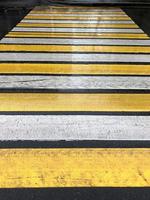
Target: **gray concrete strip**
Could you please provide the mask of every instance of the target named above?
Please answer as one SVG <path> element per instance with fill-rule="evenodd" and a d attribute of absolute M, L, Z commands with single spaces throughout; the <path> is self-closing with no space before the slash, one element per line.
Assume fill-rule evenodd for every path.
<path fill-rule="evenodd" d="M 150 116 L 92 116 L 88 115 L 84 116 L 80 115 L 45 115 L 47 116 L 41 115 L 30 115 L 26 116 L 20 115 L 0 115 L 0 128 L 1 126 L 0 135 L 0 140 L 12 140 L 10 141 L 19 140 L 37 140 L 41 141 L 46 140 L 44 141 L 65 140 L 150 140 Z"/>
<path fill-rule="evenodd" d="M 115 77 L 117 76 L 112 77 L 100 76 L 101 77 L 93 76 L 87 76 L 89 77 L 83 76 L 79 76 L 81 77 L 75 76 L 24 76 L 15 76 L 10 75 L 6 76 L 0 76 L 0 88 L 26 88 L 55 89 L 150 89 L 150 78 L 148 77 Z"/>
<path fill-rule="evenodd" d="M 69 63 L 73 62 L 77 62 L 96 63 L 102 62 L 111 63 L 116 63 L 120 62 L 125 63 L 133 63 L 137 62 L 142 63 L 150 63 L 150 56 L 148 53 L 147 55 L 141 54 L 117 54 L 111 53 L 113 54 L 105 53 L 99 53 L 101 54 L 95 53 L 91 54 L 85 53 L 42 53 L 17 53 L 13 52 L 15 53 L 0 53 L 0 61 L 6 61 L 4 62 L 11 61 L 26 61 L 31 62 L 29 61 L 38 62 L 38 61 L 45 62 L 69 62 Z"/>
<path fill-rule="evenodd" d="M 74 33 L 81 32 L 102 33 L 143 33 L 143 30 L 139 29 L 140 28 L 134 29 L 126 29 L 118 28 L 120 29 L 115 28 L 117 29 L 110 28 L 104 29 L 106 28 L 89 28 L 91 29 L 85 28 L 87 29 L 83 28 L 39 28 L 41 27 L 34 28 L 30 27 L 26 28 L 20 27 L 17 27 L 13 28 L 11 32 L 17 31 L 22 32 L 33 32 L 31 31 L 36 32 L 65 32 L 70 33 L 68 32 Z"/>

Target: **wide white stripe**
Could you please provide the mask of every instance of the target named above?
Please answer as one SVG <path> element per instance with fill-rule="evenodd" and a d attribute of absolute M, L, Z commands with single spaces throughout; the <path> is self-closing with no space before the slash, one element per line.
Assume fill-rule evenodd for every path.
<path fill-rule="evenodd" d="M 31 15 L 32 13 L 34 14 L 38 14 L 38 13 L 42 14 L 43 12 L 45 15 L 45 12 L 50 14 L 53 13 L 65 12 L 70 13 L 75 13 L 73 12 L 77 13 L 75 12 L 81 13 L 81 14 L 86 12 L 86 13 L 90 14 L 99 13 L 97 14 L 102 13 L 115 13 L 113 12 L 126 13 L 123 10 L 119 9 L 101 9 L 100 6 L 98 10 L 94 10 L 94 11 L 91 9 L 83 9 L 83 6 L 82 9 L 77 9 L 79 10 L 74 9 L 74 7 L 66 8 L 63 7 L 62 9 L 55 9 L 51 8 L 47 9 L 44 8 L 43 10 L 41 7 L 40 11 L 38 8 L 37 10 L 33 9 L 34 10 L 30 11 Z"/>
<path fill-rule="evenodd" d="M 64 38 L 62 39 L 44 38 L 40 38 L 40 40 L 36 38 L 31 38 L 33 39 L 27 38 L 3 38 L 0 42 L 1 43 L 16 44 L 14 43 L 23 44 L 21 43 L 26 44 L 69 44 L 76 45 L 74 44 L 87 45 L 126 45 L 124 46 L 129 45 L 150 45 L 150 40 L 134 40 L 128 39 L 130 40 L 112 39 L 76 39 L 68 39 Z"/>
<path fill-rule="evenodd" d="M 107 7 L 108 8 L 99 7 L 98 9 L 96 8 L 92 8 L 94 9 L 90 8 L 90 9 L 88 8 L 82 7 L 84 6 L 80 7 L 74 7 L 72 6 L 68 7 L 60 6 L 62 7 L 54 6 L 56 7 L 51 6 L 49 7 L 48 7 L 37 9 L 36 8 L 31 11 L 31 12 L 34 11 L 34 12 L 38 11 L 36 12 L 40 11 L 40 12 L 42 11 L 43 12 L 45 11 L 54 12 L 52 11 L 57 12 L 55 11 L 60 12 L 58 11 L 63 12 L 63 11 L 66 12 L 64 11 L 69 12 L 75 12 L 77 11 L 82 13 L 83 12 L 122 12 L 124 11 L 120 8 L 113 8 L 115 7 L 111 8 Z"/>
<path fill-rule="evenodd" d="M 150 87 L 150 78 L 148 77 L 111 77 L 99 76 L 101 77 L 93 76 L 87 76 L 89 77 L 83 76 L 79 76 L 81 77 L 75 76 L 24 76 L 13 76 L 10 75 L 6 76 L 0 76 L 0 88 L 13 88 L 11 87 L 20 88 L 37 88 L 58 89 L 149 89 Z"/>
<path fill-rule="evenodd" d="M 105 63 L 114 62 L 118 62 L 129 63 L 127 62 L 135 63 L 133 62 L 145 63 L 150 62 L 150 55 L 136 54 L 110 54 L 104 53 L 99 54 L 97 53 L 93 54 L 77 53 L 74 54 L 70 53 L 39 53 L 39 56 L 38 53 L 0 53 L 0 61 L 41 61 L 64 62 L 87 62 L 91 63 L 96 62 L 107 62 Z"/>
<path fill-rule="evenodd" d="M 97 20 L 92 20 L 88 21 L 84 20 L 86 21 L 82 20 L 83 21 L 77 20 L 72 20 L 74 21 L 70 20 L 46 20 L 30 19 L 24 19 L 20 22 L 37 23 L 46 23 L 50 24 L 54 23 L 52 24 L 59 23 L 66 23 L 64 24 L 72 23 L 70 24 L 74 23 L 72 24 L 76 23 L 80 24 L 84 23 L 89 24 L 134 24 L 134 22 L 130 20 L 119 21 L 117 20 L 110 20 L 112 21 L 108 20 L 107 21 L 99 20 L 101 21 Z"/>
<path fill-rule="evenodd" d="M 83 7 L 83 6 L 79 8 L 73 7 L 69 6 L 71 7 L 67 7 L 61 6 L 62 7 L 55 6 L 57 7 L 52 8 L 54 7 L 48 7 L 50 8 L 45 10 L 53 12 L 54 11 L 60 12 L 58 11 L 62 12 L 60 11 L 72 12 L 76 11 L 81 12 L 90 12 L 88 11 L 93 12 L 114 12 L 119 11 L 119 12 L 123 10 L 119 8 L 103 8 L 99 7 L 98 9 L 94 8 L 92 9 L 91 7 L 90 9 L 88 8 Z M 35 8 L 34 11 L 37 11 Z M 41 8 L 40 10 L 42 10 Z"/>
<path fill-rule="evenodd" d="M 86 28 L 43 28 L 37 27 L 39 28 L 30 28 L 32 27 L 26 28 L 20 27 L 16 27 L 12 29 L 12 33 L 13 31 L 26 32 L 33 32 L 31 31 L 38 32 L 68 32 L 66 33 L 71 32 L 75 33 L 78 32 L 90 32 L 99 33 L 97 32 L 102 33 L 112 32 L 119 33 L 143 33 L 143 31 L 142 30 L 137 28 L 138 29 L 119 29 L 107 28 L 109 29 L 101 28 L 88 28 L 90 29 Z"/>
<path fill-rule="evenodd" d="M 31 12 L 45 12 L 43 11 L 51 12 L 62 11 L 62 9 L 68 10 L 69 13 L 71 9 L 72 10 L 75 11 L 73 10 L 78 9 L 82 14 L 83 10 L 87 10 L 87 12 L 94 12 L 91 10 L 95 9 L 93 10 L 97 10 L 97 8 L 95 7 L 93 8 L 89 7 L 91 8 L 83 7 L 84 6 L 77 8 L 79 7 L 70 6 L 66 6 L 68 7 L 64 6 L 63 7 L 61 6 L 62 7 L 58 6 L 51 6 L 53 5 L 46 7 L 42 8 L 44 7 L 38 7 L 34 8 Z M 101 12 L 105 11 L 110 12 L 114 11 L 117 12 L 115 11 L 123 12 L 121 8 L 115 7 L 98 7 L 98 10 L 97 12 Z"/>
<path fill-rule="evenodd" d="M 41 115 L 37 116 L 33 115 L 27 116 L 20 116 L 22 115 L 14 116 L 0 115 L 0 121 L 1 127 L 0 136 L 0 140 L 61 140 L 150 140 L 150 116 L 99 116 L 85 116 L 79 115 L 75 116 L 69 115 L 68 116 L 62 115 L 43 116 Z"/>

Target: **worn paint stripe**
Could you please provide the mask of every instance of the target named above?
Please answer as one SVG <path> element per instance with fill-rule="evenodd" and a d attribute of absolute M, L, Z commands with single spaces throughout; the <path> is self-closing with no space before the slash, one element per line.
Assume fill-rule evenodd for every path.
<path fill-rule="evenodd" d="M 82 13 L 78 14 L 80 13 L 75 14 L 73 13 L 69 13 L 67 12 L 63 14 L 64 13 L 59 13 L 59 12 L 55 14 L 51 13 L 29 13 L 28 16 L 55 16 L 53 17 L 58 16 L 65 17 L 63 16 L 67 17 L 65 16 L 71 17 L 69 16 L 74 17 L 81 17 L 79 16 L 84 17 L 89 17 L 89 14 L 80 14 Z M 117 17 L 126 16 L 126 17 L 128 16 L 124 13 L 116 13 L 118 14 L 114 13 L 116 14 L 112 13 L 96 13 L 98 14 L 92 13 L 92 17 L 97 17 L 101 16 L 99 17 L 103 16 L 101 17 L 110 16 Z"/>
<path fill-rule="evenodd" d="M 33 88 L 54 89 L 105 89 L 149 89 L 150 87 L 150 78 L 148 77 L 119 77 L 103 76 L 99 77 L 95 76 L 87 76 L 89 77 L 83 76 L 79 76 L 81 77 L 75 76 L 62 76 L 58 75 L 54 76 L 15 76 L 10 75 L 4 76 L 5 75 L 1 76 L 0 77 L 0 88 L 20 88 L 18 89 L 25 88 Z"/>
<path fill-rule="evenodd" d="M 26 188 L 33 187 L 31 188 L 48 187 L 144 187 L 149 186 L 150 178 L 150 172 L 149 168 L 150 162 L 150 149 L 146 148 L 140 149 L 141 148 L 130 149 L 132 148 L 124 149 L 125 148 L 118 149 L 100 148 L 96 149 L 90 148 L 67 149 L 62 149 L 0 149 L 0 153 L 1 157 L 0 162 L 0 170 L 4 171 L 0 175 L 0 188 Z"/>
<path fill-rule="evenodd" d="M 120 39 L 124 38 L 131 39 L 129 38 L 138 39 L 149 39 L 149 38 L 146 34 L 140 33 L 108 33 L 76 33 L 67 33 L 51 32 L 47 33 L 39 32 L 41 33 L 35 32 L 11 32 L 7 34 L 6 37 L 33 37 L 33 38 L 37 37 L 44 38 L 61 37 L 66 38 L 70 37 L 75 38 L 113 38 L 120 38 Z"/>
<path fill-rule="evenodd" d="M 91 9 L 95 10 L 95 7 L 97 11 L 97 9 L 97 7 L 91 5 L 90 7 L 85 5 L 83 8 L 83 6 L 79 6 L 77 5 L 73 7 L 72 5 L 49 5 L 51 6 L 46 6 L 46 9 L 51 9 L 49 10 L 54 9 L 59 9 L 57 10 L 64 8 L 62 9 L 66 8 L 64 9 L 68 8 L 67 9 L 69 8 L 69 10 L 72 9 L 70 10 L 74 9 L 73 10 L 77 8 L 77 9 L 81 9 L 85 8 L 89 10 L 93 10 Z M 122 10 L 118 7 L 116 7 L 114 8 L 113 6 L 105 7 L 107 6 L 103 6 L 99 8 L 98 9 L 99 10 L 106 10 L 104 9 L 109 10 Z M 36 6 L 33 10 L 37 11 L 35 10 L 41 10 L 41 6 L 39 7 L 40 6 Z"/>
<path fill-rule="evenodd" d="M 63 33 L 61 32 L 66 33 L 64 32 L 76 34 L 77 33 L 81 33 L 79 32 L 84 33 L 85 32 L 89 33 L 93 32 L 97 34 L 100 33 L 108 33 L 106 32 L 111 33 L 143 33 L 143 31 L 142 30 L 137 28 L 138 29 L 120 29 L 106 28 L 108 29 L 104 28 L 89 28 L 91 29 L 85 28 L 87 29 L 83 28 L 54 28 L 56 27 L 52 28 L 39 28 L 41 27 L 37 28 L 27 27 L 28 28 L 24 27 L 16 27 L 14 28 L 13 28 L 11 32 L 16 32 L 14 31 L 23 32 L 35 32 L 39 33 L 42 32 L 58 32 Z"/>
<path fill-rule="evenodd" d="M 14 44 L 16 45 L 10 44 L 0 44 L 0 52 L 3 52 L 8 51 L 13 52 L 17 51 L 17 52 L 21 51 L 36 52 L 103 52 L 107 52 L 128 53 L 150 53 L 150 46 L 146 47 L 134 46 L 97 46 L 87 46 L 63 45 L 36 45 L 38 44 L 33 45 L 23 44 L 25 45 Z"/>
<path fill-rule="evenodd" d="M 124 112 L 122 111 L 131 112 L 146 112 L 150 111 L 150 94 L 100 94 L 89 94 L 83 93 L 81 94 L 71 93 L 25 93 L 27 94 L 21 93 L 9 93 L 0 93 L 0 111 L 19 111 L 24 112 L 31 111 L 47 111 L 45 112 L 52 111 L 88 111 L 94 111 L 101 112 L 106 111 L 115 112 Z M 67 100 L 65 99 L 69 99 L 69 105 Z"/>
<path fill-rule="evenodd" d="M 117 7 L 114 8 L 113 6 L 106 7 L 106 6 L 101 7 L 97 9 L 97 7 L 93 6 L 88 7 L 90 6 L 83 6 L 85 7 L 81 6 L 77 6 L 77 5 L 73 7 L 71 6 L 73 5 L 66 5 L 68 6 L 62 5 L 64 6 L 60 5 L 54 6 L 55 5 L 52 6 L 47 6 L 47 9 L 51 9 L 49 10 L 54 9 L 59 9 L 57 10 L 62 9 L 67 9 L 71 10 L 71 11 L 76 9 L 76 8 L 80 10 L 80 8 L 83 12 L 83 8 L 86 8 L 88 10 L 121 10 L 121 8 Z M 42 7 L 37 7 L 32 10 L 40 10 L 38 9 Z"/>
<path fill-rule="evenodd" d="M 73 11 L 81 12 L 79 11 L 84 12 L 88 12 L 86 11 L 95 12 L 106 11 L 115 12 L 122 11 L 122 9 L 120 8 L 115 8 L 117 9 L 113 8 L 106 7 L 104 8 L 102 7 L 101 9 L 99 6 L 98 10 L 96 7 L 84 7 L 86 6 L 82 7 L 84 6 L 80 7 L 75 7 L 69 6 L 71 7 L 65 7 L 64 5 L 60 7 L 57 6 L 53 7 L 47 7 L 46 10 L 55 11 L 55 12 L 58 11 L 56 12 L 60 11 L 64 11 L 62 12 L 66 11 L 69 12 L 67 11 L 71 12 L 69 11 L 73 12 L 71 11 L 75 12 Z M 40 9 L 33 9 L 33 11 L 38 11 L 42 9 Z"/>
<path fill-rule="evenodd" d="M 95 15 L 93 14 L 100 14 L 107 13 L 118 14 L 120 13 L 127 14 L 121 9 L 118 10 L 117 8 L 116 10 L 112 9 L 111 10 L 109 9 L 103 9 L 93 10 L 89 9 L 83 10 L 83 8 L 78 10 L 72 9 L 63 9 L 65 10 L 55 9 L 56 10 L 52 9 L 48 9 L 49 8 L 42 10 L 43 9 L 39 10 L 34 10 L 34 9 L 29 12 L 29 14 L 36 14 L 34 15 L 39 14 L 58 14 L 56 13 L 65 14 L 63 13 L 68 14 L 91 14 Z"/>
<path fill-rule="evenodd" d="M 69 45 L 114 45 L 123 46 L 121 45 L 128 46 L 149 46 L 150 44 L 150 40 L 141 40 L 143 39 L 138 40 L 134 39 L 135 40 L 130 39 L 126 40 L 116 39 L 72 39 L 74 38 L 70 39 L 64 38 L 63 39 L 59 38 L 40 38 L 40 40 L 36 38 L 31 38 L 33 39 L 27 38 L 3 38 L 0 42 L 0 44 L 42 44 L 44 45 L 53 44 L 62 45 L 60 44 Z"/>
<path fill-rule="evenodd" d="M 68 8 L 65 8 L 64 6 L 60 8 L 56 7 L 58 8 L 52 8 L 52 6 L 49 10 L 48 8 L 44 9 L 44 11 L 57 12 L 78 12 L 82 13 L 89 12 L 87 13 L 91 12 L 89 13 L 102 12 L 124 12 L 123 10 L 119 9 L 111 9 L 107 8 L 103 9 L 99 8 L 97 9 L 93 9 L 90 7 L 86 9 L 84 8 L 86 7 L 79 8 L 77 9 L 72 7 Z M 41 10 L 34 10 L 34 9 L 30 12 L 37 12 L 42 11 L 43 13 L 43 10 L 39 9 Z"/>
<path fill-rule="evenodd" d="M 86 115 L 87 116 L 79 115 L 27 115 L 29 116 L 21 115 L 0 115 L 0 122 L 1 126 L 0 137 L 0 141 L 10 141 L 27 140 L 32 141 L 30 140 L 43 141 L 71 141 L 77 140 L 75 141 L 90 140 L 92 144 L 92 140 L 105 140 L 109 141 L 118 140 L 129 140 L 127 141 L 136 140 L 140 141 L 143 140 L 150 140 L 150 116 L 110 116 L 92 115 L 94 116 Z"/>
<path fill-rule="evenodd" d="M 38 14 L 43 13 L 50 13 L 48 14 L 55 13 L 60 13 L 62 14 L 68 12 L 66 13 L 75 14 L 73 13 L 77 14 L 75 13 L 86 14 L 92 14 L 107 13 L 116 13 L 114 14 L 121 13 L 125 13 L 124 11 L 120 9 L 118 10 L 119 9 L 115 10 L 111 9 L 112 10 L 108 9 L 100 9 L 96 11 L 92 11 L 91 9 L 85 10 L 87 11 L 79 10 L 77 11 L 73 9 L 70 10 L 70 9 L 64 11 L 60 10 L 47 9 L 47 8 L 45 9 L 36 10 L 34 9 L 29 12 L 35 14 L 36 14 L 40 13 Z"/>
<path fill-rule="evenodd" d="M 95 25 L 102 24 L 134 24 L 134 22 L 130 20 L 119 21 L 113 20 L 109 21 L 111 20 L 104 20 L 106 21 L 100 20 L 101 21 L 94 20 L 96 21 L 92 20 L 88 21 L 84 20 L 86 21 L 75 20 L 71 21 L 73 20 L 42 20 L 36 19 L 38 20 L 34 19 L 33 20 L 31 19 L 24 19 L 20 22 L 33 23 L 46 23 L 50 24 L 51 23 L 55 24 L 56 23 L 65 24 L 63 23 L 68 24 L 75 24 L 73 23 L 82 24 L 97 24 Z"/>
<path fill-rule="evenodd" d="M 64 62 L 69 63 L 74 62 L 89 63 L 87 64 L 94 63 L 104 62 L 109 63 L 134 63 L 150 63 L 150 57 L 149 55 L 139 54 L 121 54 L 113 53 L 112 52 L 111 57 L 109 53 L 100 53 L 102 54 L 96 53 L 91 54 L 79 53 L 40 53 L 40 56 L 37 56 L 37 52 L 35 53 L 10 53 L 1 52 L 0 55 L 0 61 L 6 62 L 9 61 L 18 61 L 39 62 Z"/>
<path fill-rule="evenodd" d="M 117 16 L 106 16 L 96 17 L 92 16 L 92 15 L 88 17 L 76 16 L 42 16 L 44 15 L 40 16 L 28 15 L 23 19 L 47 19 L 56 20 L 54 19 L 63 20 L 84 20 L 88 21 L 93 20 L 111 20 L 109 21 L 114 20 L 129 20 L 131 19 L 127 16 L 115 17 Z"/>
<path fill-rule="evenodd" d="M 78 75 L 76 74 L 85 75 L 103 75 L 101 74 L 114 75 L 114 74 L 118 75 L 122 74 L 123 75 L 150 75 L 150 65 L 144 65 L 140 64 L 136 65 L 132 64 L 67 64 L 41 63 L 0 63 L 0 74 L 6 74 L 4 73 L 13 74 L 19 73 L 22 74 L 27 74 L 25 73 L 32 74 L 68 74 L 73 75 L 71 74 Z"/>
<path fill-rule="evenodd" d="M 46 27 L 50 27 L 55 28 L 53 27 L 63 28 L 61 27 L 70 28 L 76 28 L 74 27 L 81 28 L 137 28 L 139 27 L 135 24 L 83 24 L 85 23 L 80 24 L 72 23 L 73 24 L 66 23 L 68 24 L 58 23 L 54 23 L 56 24 L 52 23 L 51 24 L 49 23 L 32 23 L 22 22 L 18 24 L 17 27 L 44 27 L 42 28 Z"/>

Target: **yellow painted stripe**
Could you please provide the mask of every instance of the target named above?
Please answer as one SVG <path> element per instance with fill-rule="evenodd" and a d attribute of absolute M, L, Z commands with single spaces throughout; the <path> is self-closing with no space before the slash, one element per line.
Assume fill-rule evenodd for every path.
<path fill-rule="evenodd" d="M 130 53 L 150 53 L 150 45 L 149 47 L 145 46 L 81 46 L 63 45 L 38 45 L 36 44 L 32 45 L 24 44 L 26 45 L 18 44 L 14 45 L 14 44 L 9 45 L 5 44 L 7 45 L 0 44 L 0 51 L 30 51 L 37 52 L 35 51 L 50 52 L 112 52 L 123 53 L 121 52 Z"/>
<path fill-rule="evenodd" d="M 135 24 L 89 24 L 91 23 L 87 24 L 76 24 L 78 23 L 72 24 L 67 24 L 51 23 L 47 24 L 49 23 L 24 23 L 22 22 L 20 23 L 16 26 L 20 27 L 24 26 L 22 27 L 69 27 L 73 28 L 75 27 L 84 28 L 82 27 L 87 28 L 91 28 L 89 27 L 96 28 L 98 27 L 103 28 L 137 28 L 139 27 Z"/>
<path fill-rule="evenodd" d="M 57 187 L 125 187 L 150 187 L 150 148 L 145 148 L 142 149 L 138 148 L 123 148 L 119 149 L 111 148 L 92 148 L 79 148 L 75 149 L 73 148 L 69 149 L 65 148 L 66 149 L 0 149 L 0 171 L 3 173 L 0 173 L 0 188 L 22 188 Z"/>
<path fill-rule="evenodd" d="M 62 19 L 77 20 L 88 20 L 86 21 L 95 20 L 111 20 L 109 21 L 114 20 L 129 20 L 131 19 L 127 16 L 112 16 L 108 17 L 110 16 L 106 17 L 108 16 L 96 17 L 92 16 L 92 15 L 88 17 L 86 16 L 87 17 L 82 16 L 84 17 L 80 16 L 44 16 L 40 15 L 42 16 L 27 15 L 24 19 L 51 19 L 49 20 L 57 19 L 64 20 Z"/>
<path fill-rule="evenodd" d="M 82 74 L 82 75 L 86 74 L 93 75 L 110 74 L 110 75 L 114 74 L 131 75 L 150 75 L 150 65 L 137 65 L 109 64 L 50 64 L 44 63 L 40 64 L 36 63 L 37 64 L 31 63 L 0 63 L 0 72 L 1 74 L 10 73 L 14 74 L 16 73 L 20 73 L 39 74 Z"/>
<path fill-rule="evenodd" d="M 69 38 L 67 37 L 78 38 L 134 38 L 136 39 L 149 38 L 146 34 L 142 33 L 136 33 L 138 34 L 130 33 L 73 33 L 64 33 L 54 32 L 56 33 L 51 32 L 47 33 L 43 32 L 11 32 L 6 35 L 8 37 L 38 37 L 45 38 L 58 37 Z"/>
<path fill-rule="evenodd" d="M 112 14 L 122 14 L 127 15 L 122 11 L 115 11 L 107 10 L 109 11 L 104 10 L 103 12 L 103 10 L 97 11 L 89 11 L 91 10 L 82 12 L 80 11 L 74 11 L 70 10 L 72 11 L 69 10 L 64 12 L 60 11 L 56 11 L 50 10 L 52 11 L 48 10 L 42 10 L 40 11 L 34 10 L 29 13 L 31 14 L 84 14 L 82 15 L 87 14 L 91 14 L 89 15 L 93 14 L 91 15 L 98 14 L 109 14 L 107 15 Z"/>
<path fill-rule="evenodd" d="M 120 112 L 121 111 L 134 111 L 132 112 L 146 111 L 144 112 L 150 111 L 150 94 L 98 94 L 75 94 L 65 93 L 67 94 L 59 93 L 0 93 L 0 111 L 56 111 L 106 111 L 111 112 L 116 111 Z M 66 101 L 67 98 L 70 101 Z"/>

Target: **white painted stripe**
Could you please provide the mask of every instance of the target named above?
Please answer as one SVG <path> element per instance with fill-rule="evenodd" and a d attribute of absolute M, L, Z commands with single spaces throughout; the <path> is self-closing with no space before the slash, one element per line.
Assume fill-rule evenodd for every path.
<path fill-rule="evenodd" d="M 110 21 L 110 20 L 105 21 L 101 20 L 100 21 L 98 20 L 83 21 L 77 20 L 71 21 L 73 20 L 39 20 L 35 19 L 37 20 L 33 19 L 24 19 L 20 22 L 24 23 L 22 22 L 35 23 L 46 23 L 50 24 L 54 23 L 53 24 L 57 23 L 61 24 L 60 23 L 66 24 L 71 23 L 71 24 L 74 23 L 72 24 L 76 23 L 80 24 L 84 23 L 89 24 L 134 24 L 134 22 L 130 20 L 121 21 L 115 20 Z"/>
<path fill-rule="evenodd" d="M 3 43 L 13 44 L 15 43 L 22 44 L 20 43 L 27 44 L 77 44 L 96 45 L 102 45 L 100 44 L 107 45 L 150 45 L 150 40 L 130 40 L 108 39 L 73 39 L 75 38 L 69 39 L 64 38 L 62 39 L 44 38 L 40 38 L 40 40 L 36 38 L 32 38 L 32 40 L 29 38 L 4 38 L 0 41 L 1 45 Z"/>
<path fill-rule="evenodd" d="M 82 13 L 83 12 L 107 12 L 105 11 L 110 12 L 114 12 L 119 11 L 119 12 L 123 10 L 119 8 L 103 8 L 99 7 L 98 9 L 92 8 L 94 9 L 90 8 L 91 9 L 87 8 L 83 7 L 83 6 L 78 8 L 74 7 L 68 7 L 60 6 L 62 7 L 55 6 L 57 7 L 50 7 L 46 9 L 46 11 L 52 12 L 55 11 L 60 12 L 58 11 L 62 12 L 60 11 L 64 12 L 62 11 L 66 12 L 64 11 L 68 12 L 72 12 L 77 11 Z M 35 11 L 43 11 L 42 9 L 38 10 L 35 9 L 30 12 Z M 45 11 L 45 9 L 43 10 Z"/>
<path fill-rule="evenodd" d="M 91 9 L 87 8 L 85 10 L 85 7 L 76 8 L 74 7 L 58 7 L 58 6 L 54 8 L 52 7 L 42 9 L 41 7 L 40 11 L 39 9 L 34 9 L 29 13 L 32 13 L 32 11 L 37 12 L 35 11 L 40 12 L 38 11 L 45 13 L 44 12 L 44 11 L 53 12 L 81 12 L 79 13 L 86 12 L 90 12 L 92 14 L 94 12 L 125 12 L 122 9 L 118 8 L 114 9 L 116 8 L 102 8 L 100 7 L 97 9 L 92 8 L 94 9 L 89 8 Z"/>
<path fill-rule="evenodd" d="M 105 53 L 107 54 L 100 53 L 102 54 L 94 53 L 96 54 L 74 53 L 76 54 L 68 53 L 40 53 L 38 56 L 38 53 L 0 53 L 0 61 L 38 61 L 61 62 L 87 62 L 91 63 L 96 62 L 108 62 L 106 63 L 113 62 L 121 62 L 125 63 L 129 62 L 133 63 L 135 62 L 139 62 L 139 63 L 143 62 L 145 63 L 150 62 L 150 55 L 136 54 L 109 54 Z"/>
<path fill-rule="evenodd" d="M 86 115 L 86 116 L 79 115 L 73 116 L 69 115 L 68 117 L 63 115 L 59 116 L 52 115 L 44 116 L 38 115 L 40 116 L 20 116 L 22 115 L 14 116 L 0 115 L 0 121 L 1 127 L 0 136 L 0 140 L 43 140 L 47 141 L 52 140 L 150 140 L 150 116 L 90 116 Z"/>
<path fill-rule="evenodd" d="M 31 13 L 34 12 L 34 13 L 39 12 L 46 12 L 44 11 L 49 12 L 63 12 L 67 10 L 67 12 L 75 12 L 73 11 L 77 9 L 77 7 L 64 7 L 64 6 L 62 7 L 58 6 L 60 7 L 56 6 L 58 7 L 49 6 L 51 7 L 46 7 L 42 8 L 41 6 L 39 9 L 39 7 L 32 10 Z M 105 7 L 100 7 L 97 9 L 95 9 L 96 7 L 92 9 L 90 6 L 90 8 L 86 8 L 82 6 L 83 7 L 81 7 L 77 10 L 80 10 L 78 11 L 82 13 L 84 9 L 84 12 L 93 12 L 93 10 L 98 10 L 95 12 L 115 12 L 113 11 L 117 12 L 115 11 L 119 12 L 123 12 L 123 10 L 119 8 L 113 8 L 115 7 L 111 8 L 109 7 L 105 8 L 107 7 L 103 8 Z"/>
<path fill-rule="evenodd" d="M 70 7 L 63 7 L 65 6 L 61 7 L 58 8 L 58 7 L 53 8 L 51 7 L 48 9 L 45 10 L 50 12 L 54 12 L 52 11 L 57 12 L 55 11 L 60 12 L 58 11 L 62 12 L 60 11 L 65 12 L 65 11 L 68 12 L 74 12 L 78 11 L 76 12 L 82 12 L 80 13 L 85 12 L 114 12 L 118 11 L 116 12 L 120 11 L 118 12 L 122 11 L 123 13 L 123 10 L 118 8 L 114 9 L 115 8 L 106 8 L 106 9 L 98 7 L 100 8 L 96 9 L 92 8 L 94 9 L 81 7 L 80 8 Z M 35 9 L 34 11 L 36 11 Z"/>
<path fill-rule="evenodd" d="M 36 88 L 57 89 L 149 89 L 150 87 L 150 78 L 148 77 L 111 77 L 99 76 L 101 77 L 93 76 L 87 76 L 89 77 L 83 76 L 79 76 L 81 77 L 75 76 L 24 76 L 15 76 L 9 75 L 7 76 L 0 76 L 0 88 Z"/>
<path fill-rule="evenodd" d="M 76 39 L 78 38 L 74 39 L 75 38 L 70 39 L 62 38 L 64 39 L 41 38 L 40 39 L 40 40 L 36 38 L 31 38 L 33 39 L 27 38 L 3 38 L 0 42 L 1 43 L 5 43 L 12 44 L 16 43 L 21 44 L 21 43 L 26 44 L 69 44 L 76 45 L 74 44 L 83 45 L 81 44 L 90 45 L 142 45 L 150 45 L 150 40 L 134 40 L 128 39 L 130 40 L 112 39 Z"/>
<path fill-rule="evenodd" d="M 85 28 L 87 29 L 83 28 L 39 28 L 41 27 L 35 28 L 30 28 L 32 27 L 26 28 L 20 27 L 16 27 L 12 29 L 12 32 L 16 31 L 23 32 L 33 32 L 31 31 L 38 32 L 68 32 L 66 33 L 71 32 L 75 33 L 78 32 L 94 32 L 98 33 L 96 32 L 103 33 L 111 32 L 120 33 L 143 33 L 143 31 L 142 30 L 137 28 L 138 29 L 120 29 L 122 28 L 118 29 L 108 28 L 107 29 L 103 28 L 89 28 L 91 29 Z"/>

